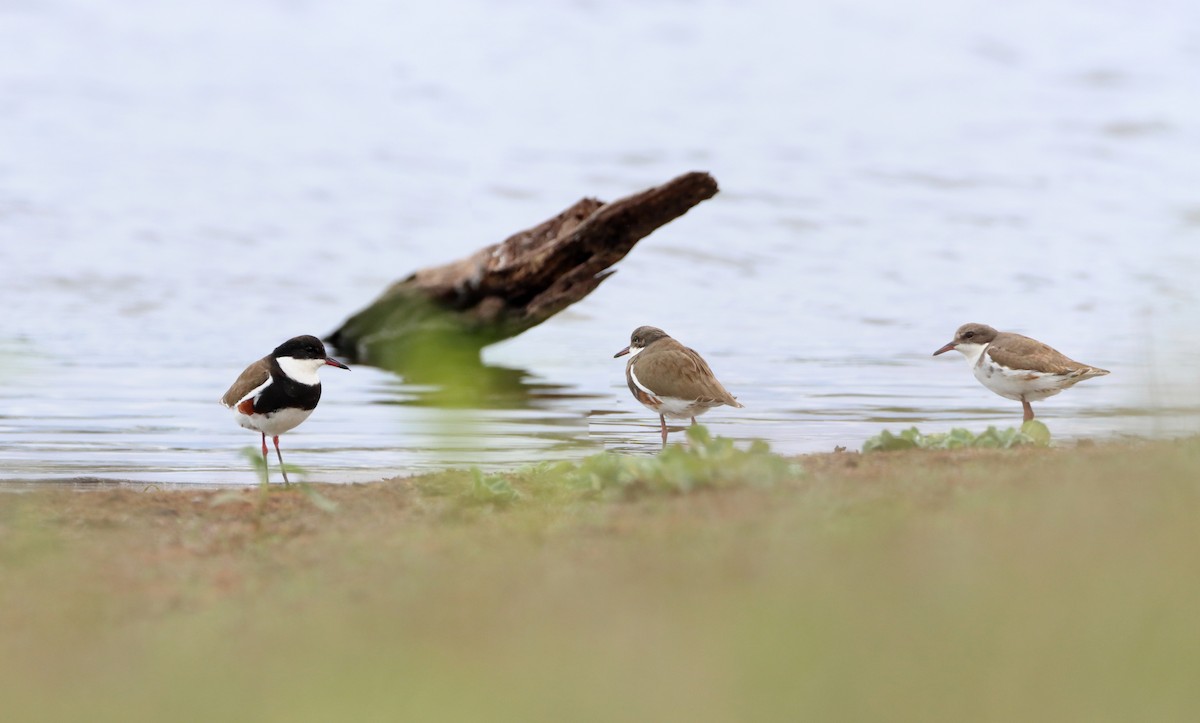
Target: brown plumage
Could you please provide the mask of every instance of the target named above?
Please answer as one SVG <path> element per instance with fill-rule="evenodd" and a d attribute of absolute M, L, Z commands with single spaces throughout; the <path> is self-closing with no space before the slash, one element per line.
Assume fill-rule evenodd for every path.
<path fill-rule="evenodd" d="M 225 406 L 231 408 L 238 404 L 240 400 L 253 390 L 266 382 L 270 376 L 270 355 L 253 363 L 242 372 L 225 394 L 221 397 L 221 403 Z M 252 403 L 249 411 L 238 409 L 246 414 L 253 414 Z"/>
<path fill-rule="evenodd" d="M 1073 360 L 1046 344 L 1026 336 L 1009 332 L 998 332 L 988 347 L 988 354 L 997 363 L 1009 368 L 1063 375 L 1081 374 L 1088 371 L 1109 372 Z"/>
<path fill-rule="evenodd" d="M 744 406 L 717 380 L 710 367 L 697 352 L 674 339 L 658 328 L 643 326 L 632 332 L 630 345 L 613 356 L 631 355 L 626 367 L 627 383 L 633 396 L 646 407 L 659 414 L 662 438 L 665 446 L 667 434 L 665 418 L 690 418 L 694 426 L 696 417 L 714 407 L 725 405 L 739 408 Z"/>
<path fill-rule="evenodd" d="M 743 407 L 717 379 L 706 361 L 694 350 L 665 335 L 650 348 L 630 361 L 630 365 L 635 365 L 638 380 L 657 396 L 691 400 L 710 406 L 728 405 L 734 407 Z"/>
<path fill-rule="evenodd" d="M 960 327 L 956 332 L 953 340 L 934 352 L 935 356 L 955 349 L 965 356 L 977 380 L 997 395 L 1022 402 L 1024 421 L 1032 420 L 1034 415 L 1030 402 L 1052 396 L 1083 380 L 1109 374 L 1108 370 L 1075 361 L 1042 342 L 1016 333 L 1002 332 L 984 324 L 970 323 Z"/>

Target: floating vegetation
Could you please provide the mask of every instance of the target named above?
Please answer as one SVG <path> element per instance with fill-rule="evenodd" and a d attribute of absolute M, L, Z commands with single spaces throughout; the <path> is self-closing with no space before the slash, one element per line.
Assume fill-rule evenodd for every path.
<path fill-rule="evenodd" d="M 766 442 L 757 439 L 745 450 L 737 448 L 732 439 L 711 436 L 705 427 L 697 425 L 687 429 L 688 444 L 672 444 L 653 458 L 605 453 L 586 458 L 566 475 L 568 482 L 575 486 L 594 491 L 620 490 L 624 491 L 687 492 L 698 489 L 744 484 L 770 486 L 798 476 L 801 471 L 799 465 L 772 452 Z"/>
<path fill-rule="evenodd" d="M 945 433 L 924 434 L 915 426 L 895 434 L 887 429 L 865 441 L 862 449 L 864 453 L 913 449 L 1001 448 L 1005 449 L 1022 446 L 1049 447 L 1051 436 L 1049 429 L 1040 421 L 1030 420 L 1018 428 L 999 429 L 990 425 L 984 432 L 977 434 L 963 428 L 957 428 Z"/>

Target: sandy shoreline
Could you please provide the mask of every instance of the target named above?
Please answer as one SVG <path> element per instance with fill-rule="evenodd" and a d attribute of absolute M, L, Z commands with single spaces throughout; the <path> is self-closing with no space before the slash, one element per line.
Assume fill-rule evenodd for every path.
<path fill-rule="evenodd" d="M 831 720 L 1125 720 L 1150 710 L 1156 720 L 1200 717 L 1191 671 L 1200 663 L 1196 520 L 1200 518 L 1200 439 L 1048 449 L 823 454 L 800 457 L 794 474 L 764 486 L 749 478 L 687 493 L 640 483 L 600 493 L 564 484 L 561 470 L 479 477 L 460 471 L 358 484 L 288 488 L 143 489 L 96 484 L 87 495 L 61 484 L 0 497 L 0 696 L 12 720 L 616 720 Z"/>

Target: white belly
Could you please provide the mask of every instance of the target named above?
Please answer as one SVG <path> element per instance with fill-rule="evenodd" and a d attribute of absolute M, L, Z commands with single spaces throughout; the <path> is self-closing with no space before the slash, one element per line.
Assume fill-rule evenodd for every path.
<path fill-rule="evenodd" d="M 685 419 L 695 417 L 720 404 L 710 404 L 693 400 L 685 400 L 668 397 L 660 397 L 662 404 L 656 408 L 649 405 L 643 405 L 650 409 L 668 418 Z"/>
<path fill-rule="evenodd" d="M 995 363 L 985 352 L 972 367 L 973 374 L 981 384 L 1000 396 L 1014 400 L 1036 401 L 1055 395 L 1081 379 L 1077 376 L 1071 376 L 1023 370 L 1013 370 Z"/>
<path fill-rule="evenodd" d="M 648 409 L 669 418 L 685 419 L 698 416 L 716 406 L 720 406 L 720 402 L 712 403 L 695 400 L 689 400 L 658 395 L 641 383 L 631 368 L 628 373 L 634 385 L 649 397 L 636 396 L 639 402 Z"/>
<path fill-rule="evenodd" d="M 260 414 L 246 415 L 234 409 L 235 418 L 240 426 L 255 431 L 263 433 L 269 436 L 276 436 L 291 430 L 307 419 L 314 410 L 286 409 L 268 414 Z"/>

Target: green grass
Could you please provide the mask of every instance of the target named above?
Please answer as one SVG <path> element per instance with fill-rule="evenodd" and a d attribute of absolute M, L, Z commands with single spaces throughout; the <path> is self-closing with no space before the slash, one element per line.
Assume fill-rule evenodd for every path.
<path fill-rule="evenodd" d="M 1200 719 L 1194 671 L 1200 668 L 1200 443 L 1187 442 L 1071 449 L 965 449 L 914 454 L 822 455 L 792 461 L 702 438 L 657 459 L 601 456 L 577 465 L 545 465 L 505 476 L 455 472 L 376 485 L 319 488 L 338 510 L 318 510 L 298 491 L 276 492 L 258 509 L 254 490 L 241 502 L 210 503 L 216 493 L 110 491 L 0 495 L 0 694 L 5 720 L 178 721 L 480 720 L 1161 721 Z M 693 474 L 707 454 L 712 468 Z"/>

